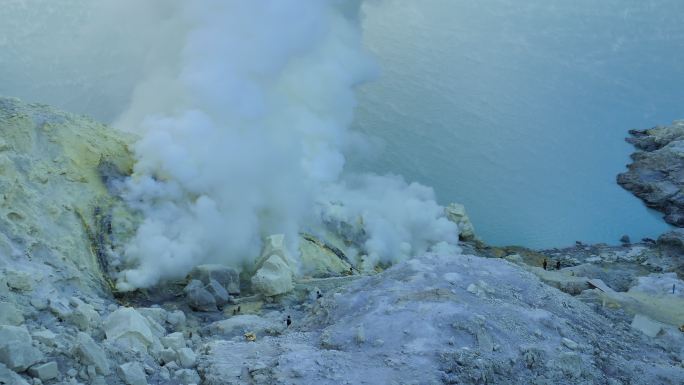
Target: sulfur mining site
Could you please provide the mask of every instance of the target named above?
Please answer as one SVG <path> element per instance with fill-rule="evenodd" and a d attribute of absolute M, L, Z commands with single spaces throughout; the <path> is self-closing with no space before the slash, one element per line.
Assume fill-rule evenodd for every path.
<path fill-rule="evenodd" d="M 288 384 L 489 385 L 684 385 L 684 73 L 684 4 L 679 0 L 566 1 L 562 0 L 253 0 L 0 0 L 0 385 Z"/>

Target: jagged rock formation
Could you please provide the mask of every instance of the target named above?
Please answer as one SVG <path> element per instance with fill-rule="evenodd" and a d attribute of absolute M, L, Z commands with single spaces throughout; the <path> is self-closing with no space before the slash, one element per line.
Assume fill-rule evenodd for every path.
<path fill-rule="evenodd" d="M 638 151 L 631 155 L 633 162 L 628 167 L 628 171 L 618 175 L 617 182 L 623 187 L 644 201 L 646 205 L 664 213 L 666 222 L 679 227 L 684 227 L 684 153 L 684 121 L 675 121 L 669 126 L 659 126 L 645 130 L 629 130 L 631 137 L 626 140 L 636 147 Z"/>
<path fill-rule="evenodd" d="M 450 203 L 445 209 L 445 214 L 447 219 L 457 224 L 459 228 L 459 237 L 461 240 L 470 241 L 475 240 L 476 238 L 474 227 L 471 222 L 466 212 L 465 208 L 462 204 L 454 203 Z"/>

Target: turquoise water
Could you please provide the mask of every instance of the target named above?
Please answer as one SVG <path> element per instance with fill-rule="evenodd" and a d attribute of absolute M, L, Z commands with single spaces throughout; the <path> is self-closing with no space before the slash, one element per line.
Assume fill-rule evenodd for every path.
<path fill-rule="evenodd" d="M 656 236 L 668 228 L 657 213 L 649 212 L 641 202 L 615 184 L 615 175 L 623 170 L 632 148 L 623 141 L 629 128 L 646 128 L 684 118 L 684 2 L 680 0 L 419 0 L 367 0 L 363 6 L 363 29 L 366 48 L 375 56 L 382 74 L 375 82 L 360 88 L 355 129 L 374 137 L 376 146 L 365 154 L 353 153 L 347 159 L 351 169 L 396 173 L 434 188 L 440 203 L 464 202 L 480 236 L 490 243 L 544 247 L 569 245 L 577 241 L 614 243 L 625 233 L 636 239 Z M 0 11 L 0 94 L 53 104 L 70 111 L 86 113 L 104 121 L 112 121 L 125 109 L 141 78 L 169 68 L 147 68 L 157 55 L 166 56 L 182 37 L 166 13 L 155 12 L 161 3 L 128 2 L 116 7 L 122 14 L 107 12 L 105 20 L 92 19 L 91 3 L 83 0 L 7 0 Z M 121 19 L 126 18 L 127 28 L 120 28 Z"/>
<path fill-rule="evenodd" d="M 355 128 L 378 138 L 382 151 L 379 156 L 353 160 L 354 168 L 397 172 L 435 188 L 441 204 L 456 200 L 465 204 L 480 236 L 490 243 L 546 247 L 568 245 L 575 241 L 615 243 L 625 233 L 636 239 L 655 236 L 668 228 L 661 219 L 615 183 L 616 174 L 623 171 L 632 148 L 623 141 L 629 128 L 646 128 L 684 118 L 684 2 L 677 0 L 648 1 L 640 0 L 484 0 L 429 0 L 413 1 L 388 0 L 364 4 L 364 29 L 366 46 L 377 57 L 383 74 L 378 81 L 363 88 Z"/>

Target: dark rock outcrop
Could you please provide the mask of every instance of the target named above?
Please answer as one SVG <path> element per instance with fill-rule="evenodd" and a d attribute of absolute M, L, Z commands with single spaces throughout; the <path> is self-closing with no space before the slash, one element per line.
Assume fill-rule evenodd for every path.
<path fill-rule="evenodd" d="M 684 227 L 684 120 L 674 122 L 669 126 L 660 126 L 645 130 L 630 130 L 631 137 L 626 140 L 636 147 L 638 151 L 631 155 L 633 162 L 627 166 L 629 171 L 617 175 L 617 183 L 644 201 L 646 205 L 664 213 L 666 222 L 679 227 Z"/>

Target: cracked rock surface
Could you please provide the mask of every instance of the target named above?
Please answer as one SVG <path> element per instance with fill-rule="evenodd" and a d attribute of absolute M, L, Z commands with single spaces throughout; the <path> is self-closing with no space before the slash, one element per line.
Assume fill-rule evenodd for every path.
<path fill-rule="evenodd" d="M 628 142 L 634 145 L 637 151 L 631 155 L 632 163 L 628 165 L 628 171 L 618 175 L 617 182 L 624 188 L 643 200 L 646 205 L 665 214 L 664 218 L 666 222 L 679 227 L 684 227 L 684 192 L 682 188 L 684 184 L 684 120 L 674 121 L 670 126 L 659 126 L 645 130 L 630 130 L 631 138 L 626 138 Z"/>

